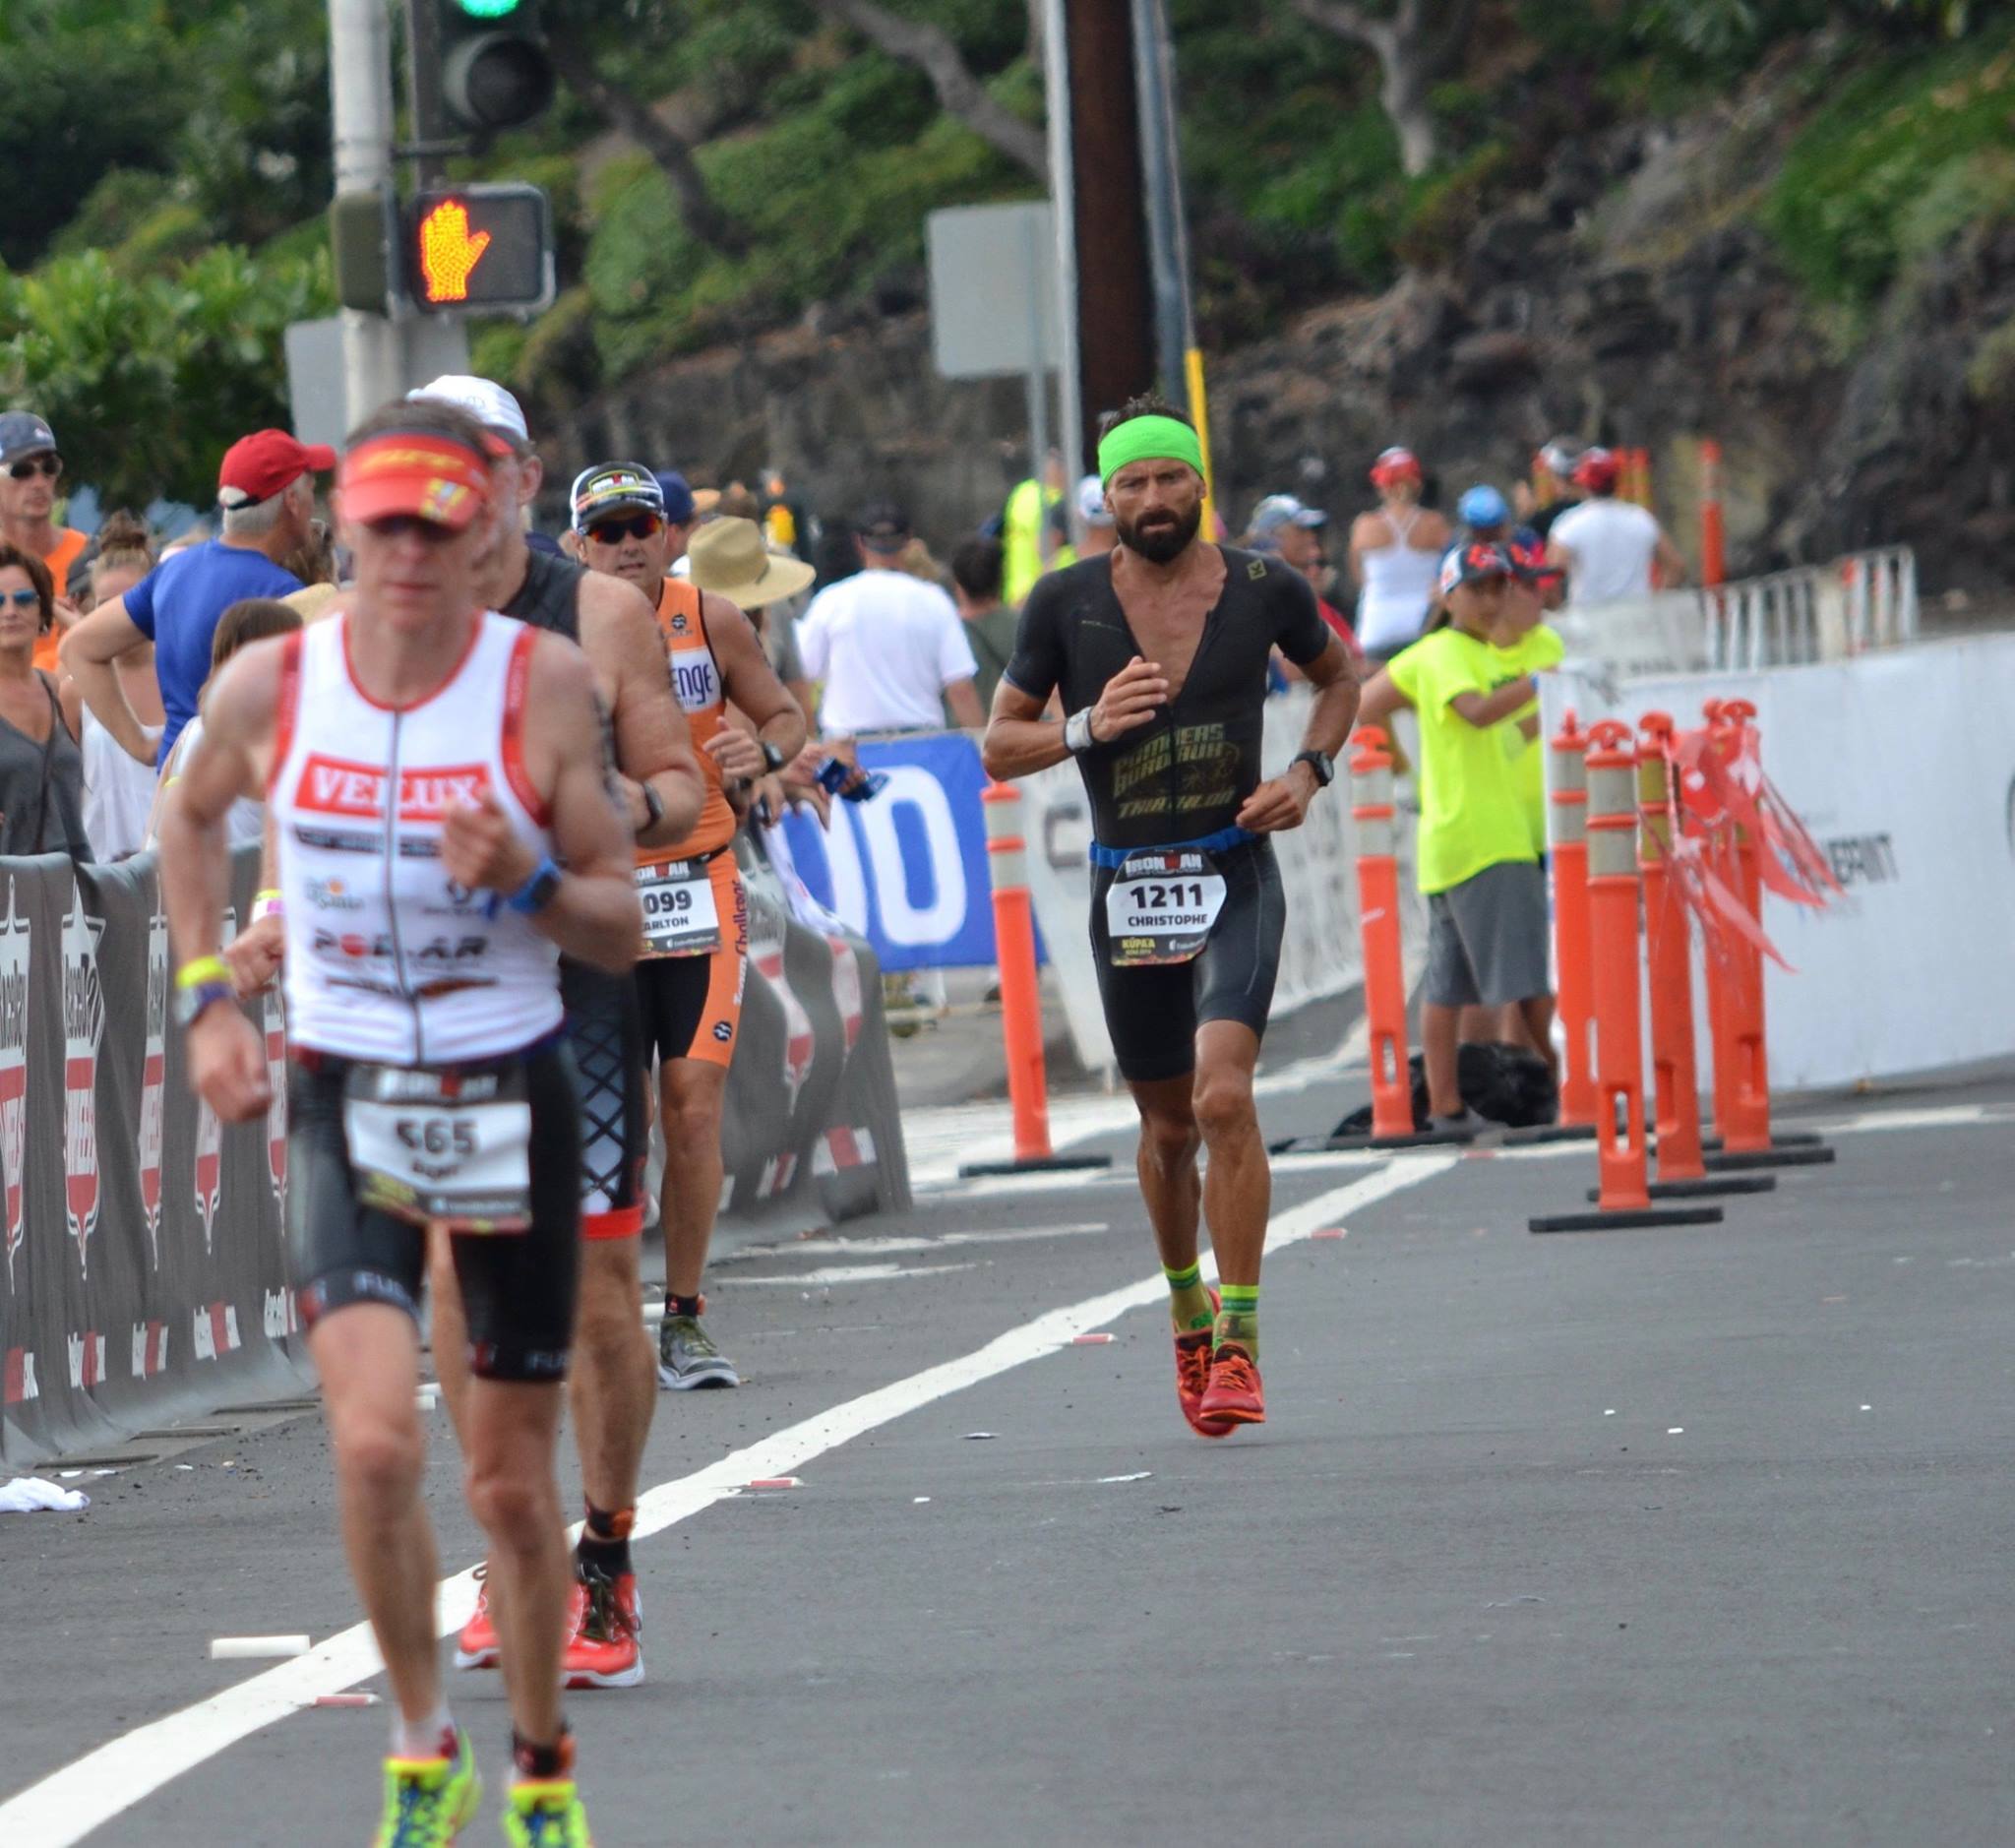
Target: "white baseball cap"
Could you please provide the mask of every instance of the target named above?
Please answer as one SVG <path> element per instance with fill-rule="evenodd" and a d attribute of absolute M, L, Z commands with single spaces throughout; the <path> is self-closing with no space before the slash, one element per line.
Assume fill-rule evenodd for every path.
<path fill-rule="evenodd" d="M 1106 506 L 1104 484 L 1095 472 L 1082 477 L 1078 487 L 1078 510 L 1083 523 L 1088 526 L 1103 528 L 1115 524 L 1114 518 Z"/>
<path fill-rule="evenodd" d="M 407 394 L 407 400 L 432 400 L 454 404 L 488 428 L 506 436 L 521 447 L 530 448 L 527 424 L 518 400 L 506 389 L 492 381 L 474 375 L 443 375 Z"/>

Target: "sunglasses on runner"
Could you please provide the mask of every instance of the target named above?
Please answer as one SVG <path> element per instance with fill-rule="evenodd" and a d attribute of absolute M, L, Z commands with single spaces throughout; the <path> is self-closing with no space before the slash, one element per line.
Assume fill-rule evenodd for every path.
<path fill-rule="evenodd" d="M 647 540 L 657 535 L 665 524 L 662 517 L 653 513 L 642 513 L 626 520 L 616 519 L 597 522 L 587 528 L 586 537 L 594 544 L 617 545 L 627 538 Z"/>
<path fill-rule="evenodd" d="M 0 600 L 10 602 L 19 608 L 37 606 L 40 600 L 38 592 L 32 588 L 17 588 Z"/>
<path fill-rule="evenodd" d="M 456 527 L 415 515 L 396 514 L 362 523 L 368 530 L 380 539 L 395 540 L 414 533 L 430 543 L 445 543 L 459 536 L 463 528 Z"/>
<path fill-rule="evenodd" d="M 51 453 L 44 453 L 16 462 L 9 465 L 7 472 L 15 480 L 27 480 L 39 473 L 53 479 L 62 474 L 63 464 L 61 457 Z"/>

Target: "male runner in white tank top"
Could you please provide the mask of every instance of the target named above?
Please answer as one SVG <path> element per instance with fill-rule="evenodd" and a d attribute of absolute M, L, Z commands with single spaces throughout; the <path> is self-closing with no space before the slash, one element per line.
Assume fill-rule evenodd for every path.
<path fill-rule="evenodd" d="M 342 614 L 314 630 L 247 648 L 211 689 L 206 725 L 161 821 L 161 867 L 193 1083 L 226 1122 L 262 1117 L 269 1105 L 264 1038 L 237 1005 L 218 946 L 228 809 L 239 796 L 266 794 L 278 848 L 291 1054 L 289 1249 L 332 1439 L 345 1550 L 388 1672 L 397 1711 L 379 1848 L 426 1848 L 453 1840 L 482 1798 L 469 1741 L 448 1715 L 435 1644 L 436 1548 L 422 1499 L 418 1313 L 429 1226 L 448 1230 L 468 1324 L 465 1494 L 488 1537 L 514 1740 L 505 1837 L 516 1845 L 587 1842 L 559 1697 L 570 1580 L 554 1459 L 579 1263 L 579 1146 L 574 1079 L 562 1033 L 558 951 L 619 973 L 634 964 L 641 940 L 629 832 L 611 796 L 589 664 L 577 648 L 480 607 L 476 570 L 497 524 L 482 429 L 450 406 L 394 404 L 366 422 L 347 445 L 336 502 L 357 574 Z"/>

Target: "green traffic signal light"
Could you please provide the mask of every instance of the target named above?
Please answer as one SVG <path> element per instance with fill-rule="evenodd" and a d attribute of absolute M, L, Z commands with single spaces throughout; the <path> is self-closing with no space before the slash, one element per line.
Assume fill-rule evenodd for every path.
<path fill-rule="evenodd" d="M 472 18 L 485 21 L 502 19 L 519 10 L 523 0 L 452 0 L 452 4 L 460 12 Z"/>

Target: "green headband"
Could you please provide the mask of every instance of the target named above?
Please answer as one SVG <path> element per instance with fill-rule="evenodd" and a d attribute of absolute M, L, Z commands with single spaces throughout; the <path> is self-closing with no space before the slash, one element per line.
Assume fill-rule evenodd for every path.
<path fill-rule="evenodd" d="M 1113 427 L 1100 442 L 1097 452 L 1101 483 L 1108 485 L 1119 470 L 1131 462 L 1151 459 L 1169 459 L 1185 462 L 1200 476 L 1204 473 L 1199 438 L 1195 429 L 1170 416 L 1152 414 L 1134 417 Z"/>

